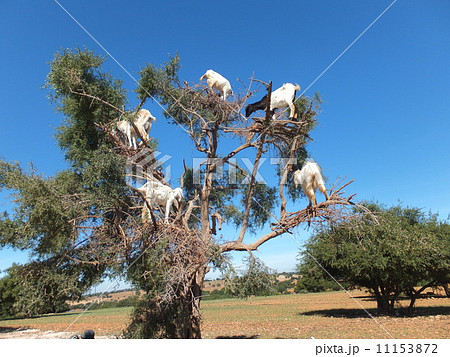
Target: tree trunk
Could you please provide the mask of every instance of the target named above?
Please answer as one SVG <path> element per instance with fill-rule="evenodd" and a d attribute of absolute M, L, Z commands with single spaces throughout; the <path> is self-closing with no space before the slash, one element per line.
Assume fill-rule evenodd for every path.
<path fill-rule="evenodd" d="M 185 324 L 184 332 L 184 336 L 181 338 L 192 339 L 201 339 L 201 320 L 200 305 L 202 293 L 202 288 L 205 276 L 208 270 L 209 269 L 205 266 L 197 271 L 194 275 L 191 282 L 190 286 L 187 287 L 188 289 L 186 297 L 184 302 L 186 305 L 187 316 L 186 317 L 187 320 Z"/>
<path fill-rule="evenodd" d="M 389 291 L 381 286 L 377 286 L 373 288 L 374 292 L 377 302 L 377 313 L 380 315 L 390 315 L 391 313 L 391 306 L 389 296 Z"/>
<path fill-rule="evenodd" d="M 417 296 L 415 292 L 411 292 L 411 298 L 410 303 L 408 307 L 408 311 L 407 311 L 409 316 L 412 316 L 414 314 L 415 310 L 415 306 L 416 296 Z M 419 294 L 420 296 L 420 293 Z"/>
<path fill-rule="evenodd" d="M 390 308 L 389 299 L 384 296 L 381 294 L 377 295 L 376 294 L 377 304 L 377 313 L 380 315 L 389 315 L 389 312 Z"/>
<path fill-rule="evenodd" d="M 401 292 L 402 291 L 397 291 L 399 292 L 394 292 L 390 297 L 389 313 L 390 315 L 394 315 L 395 306 L 395 302 L 396 302 Z"/>
<path fill-rule="evenodd" d="M 444 284 L 443 287 L 447 297 L 450 297 L 450 284 Z"/>
<path fill-rule="evenodd" d="M 427 288 L 432 286 L 435 285 L 436 281 L 432 281 L 427 284 L 423 285 L 420 289 L 416 291 L 414 288 L 410 289 L 410 293 L 411 297 L 410 304 L 408 308 L 408 315 L 413 315 L 415 311 L 415 302 L 417 298 L 420 298 L 421 293 Z"/>

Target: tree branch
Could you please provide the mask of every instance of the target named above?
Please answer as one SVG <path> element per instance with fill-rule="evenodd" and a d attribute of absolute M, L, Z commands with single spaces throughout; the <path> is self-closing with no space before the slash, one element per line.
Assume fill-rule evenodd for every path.
<path fill-rule="evenodd" d="M 125 111 L 122 110 L 116 107 L 110 103 L 105 101 L 102 99 L 98 97 L 88 94 L 84 92 L 79 92 L 73 91 L 69 86 L 69 91 L 72 95 L 73 94 L 90 98 L 98 101 L 110 107 L 118 112 L 123 115 L 125 114 Z"/>
<path fill-rule="evenodd" d="M 253 197 L 256 181 L 256 175 L 258 170 L 261 157 L 263 152 L 263 148 L 265 143 L 266 132 L 263 132 L 259 140 L 259 143 L 252 172 L 250 179 L 249 187 L 246 205 L 242 224 L 239 236 L 238 237 L 237 242 L 242 243 L 247 229 L 248 228 L 249 218 Z M 268 88 L 268 97 L 266 109 L 266 121 L 270 122 L 271 113 L 270 108 L 272 82 L 270 82 Z"/>
<path fill-rule="evenodd" d="M 299 211 L 286 214 L 284 218 L 278 219 L 275 217 L 278 223 L 272 224 L 272 231 L 262 236 L 252 243 L 246 244 L 239 240 L 224 243 L 220 247 L 223 252 L 235 250 L 242 251 L 249 251 L 256 250 L 263 244 L 269 240 L 289 231 L 289 229 L 296 227 L 302 223 L 308 223 L 309 226 L 312 222 L 319 224 L 326 222 L 331 222 L 343 219 L 348 219 L 350 215 L 344 215 L 342 211 L 337 207 L 356 206 L 361 209 L 366 213 L 371 215 L 376 223 L 377 221 L 373 214 L 362 206 L 349 201 L 354 195 L 344 198 L 340 196 L 341 190 L 355 180 L 352 180 L 331 193 L 330 199 L 311 207 L 307 207 Z"/>

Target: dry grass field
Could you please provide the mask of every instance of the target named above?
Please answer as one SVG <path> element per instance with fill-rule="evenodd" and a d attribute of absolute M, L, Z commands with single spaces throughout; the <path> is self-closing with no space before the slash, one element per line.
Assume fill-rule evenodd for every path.
<path fill-rule="evenodd" d="M 417 315 L 413 317 L 379 317 L 371 318 L 344 292 L 328 292 L 313 294 L 297 294 L 250 298 L 246 300 L 230 299 L 206 301 L 202 302 L 203 318 L 203 338 L 285 338 L 308 339 L 312 337 L 322 339 L 348 338 L 352 339 L 395 338 L 409 339 L 416 338 L 429 338 L 450 339 L 450 299 L 441 297 L 419 299 L 417 303 Z M 112 308 L 85 312 L 69 329 L 67 334 L 59 334 L 59 338 L 66 337 L 70 334 L 79 333 L 88 328 L 95 329 L 97 336 L 118 335 L 126 327 L 132 308 Z M 65 331 L 72 322 L 77 318 L 81 311 L 71 311 L 71 312 L 30 319 L 0 321 L 0 338 L 17 338 L 17 328 L 37 329 L 44 331 Z M 350 292 L 360 304 L 372 314 L 375 313 L 376 303 L 360 290 Z M 44 334 L 37 334 L 27 336 L 45 338 Z"/>
<path fill-rule="evenodd" d="M 297 338 L 302 339 L 314 337 L 323 339 L 348 338 L 370 339 L 378 338 L 413 338 L 450 338 L 450 299 L 444 298 L 421 299 L 417 302 L 418 312 L 417 316 L 405 318 L 379 317 L 371 318 L 344 291 L 312 294 L 296 294 L 268 297 L 256 297 L 236 303 L 236 300 L 219 300 L 207 302 L 203 305 L 204 323 L 204 338 L 230 337 L 253 338 Z M 351 293 L 359 303 L 373 315 L 376 311 L 376 302 L 360 291 L 352 291 Z"/>

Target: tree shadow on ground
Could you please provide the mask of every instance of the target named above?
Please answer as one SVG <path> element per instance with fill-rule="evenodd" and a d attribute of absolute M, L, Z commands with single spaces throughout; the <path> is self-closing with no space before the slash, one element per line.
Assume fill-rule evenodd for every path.
<path fill-rule="evenodd" d="M 330 309 L 326 310 L 315 310 L 299 313 L 296 315 L 303 316 L 320 316 L 324 317 L 347 318 L 361 318 L 370 317 L 365 310 L 359 309 Z M 372 315 L 376 315 L 377 311 L 376 309 L 366 309 Z"/>
<path fill-rule="evenodd" d="M 22 329 L 21 327 L 4 327 L 0 326 L 0 334 L 3 333 L 8 333 L 16 331 Z"/>
<path fill-rule="evenodd" d="M 366 309 L 366 311 L 362 309 L 331 309 L 327 310 L 318 310 L 308 311 L 301 313 L 296 314 L 302 316 L 318 316 L 340 318 L 372 318 L 366 313 L 369 312 L 373 316 L 379 316 L 376 309 Z M 397 315 L 394 317 L 416 317 L 420 316 L 422 317 L 440 315 L 450 315 L 450 306 L 434 306 L 432 307 L 416 307 L 413 315 L 407 315 L 407 307 L 396 308 Z"/>
<path fill-rule="evenodd" d="M 258 335 L 253 335 L 249 336 L 245 335 L 234 335 L 232 336 L 217 336 L 216 339 L 257 339 L 258 337 Z"/>
<path fill-rule="evenodd" d="M 417 298 L 416 296 L 416 300 L 439 299 L 448 299 L 449 297 L 445 295 L 439 294 L 430 293 L 426 293 L 424 294 L 420 294 Z M 374 296 L 370 296 L 362 295 L 360 296 L 351 296 L 355 299 L 360 299 L 364 301 L 376 301 L 376 297 Z M 408 296 L 401 296 L 396 299 L 399 301 L 409 300 L 412 299 Z"/>

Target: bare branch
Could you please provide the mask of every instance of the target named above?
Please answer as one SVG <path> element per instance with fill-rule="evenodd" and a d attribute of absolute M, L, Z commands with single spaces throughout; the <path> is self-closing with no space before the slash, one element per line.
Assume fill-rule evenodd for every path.
<path fill-rule="evenodd" d="M 263 84 L 266 88 L 268 91 L 270 85 L 271 88 L 271 82 L 267 83 L 263 81 L 257 79 L 251 78 L 250 81 L 258 82 Z"/>
<path fill-rule="evenodd" d="M 342 189 L 354 181 L 352 180 L 332 192 L 329 200 L 322 202 L 312 207 L 307 207 L 297 212 L 287 213 L 280 219 L 275 218 L 278 222 L 272 225 L 272 230 L 259 238 L 252 243 L 245 244 L 239 240 L 228 242 L 220 245 L 222 252 L 236 250 L 241 251 L 256 250 L 263 244 L 269 240 L 288 232 L 292 228 L 296 227 L 303 223 L 307 223 L 309 227 L 313 223 L 316 225 L 335 223 L 342 221 L 348 221 L 353 217 L 358 216 L 358 213 L 354 213 L 345 212 L 344 207 L 357 207 L 363 212 L 373 218 L 376 223 L 378 222 L 375 216 L 367 209 L 363 206 L 350 201 L 354 194 L 346 198 L 341 197 Z"/>
<path fill-rule="evenodd" d="M 84 92 L 79 92 L 73 91 L 69 86 L 69 92 L 72 94 L 78 95 L 80 96 L 87 97 L 100 102 L 110 107 L 115 110 L 119 113 L 123 115 L 126 113 L 122 110 L 116 107 L 110 103 L 105 101 L 102 99 L 96 96 Z"/>
<path fill-rule="evenodd" d="M 264 132 L 261 136 L 258 144 L 257 151 L 252 172 L 250 179 L 246 205 L 241 228 L 239 236 L 237 242 L 241 243 L 243 240 L 248 226 L 250 213 L 253 197 L 256 181 L 256 176 L 259 166 L 260 160 L 262 155 L 265 142 L 266 133 Z M 269 122 L 271 117 L 270 104 L 271 96 L 272 82 L 270 82 L 268 88 L 268 98 L 266 110 L 266 121 Z"/>

